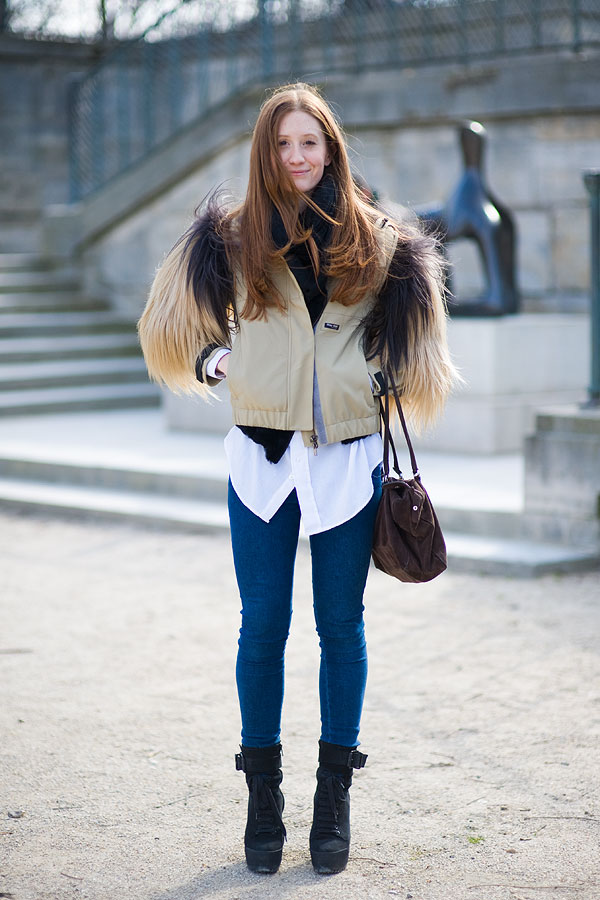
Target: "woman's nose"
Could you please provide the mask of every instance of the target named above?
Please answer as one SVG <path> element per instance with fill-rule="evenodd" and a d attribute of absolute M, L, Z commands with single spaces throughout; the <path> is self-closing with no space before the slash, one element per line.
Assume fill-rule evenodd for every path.
<path fill-rule="evenodd" d="M 299 146 L 292 146 L 290 154 L 290 162 L 302 162 L 304 157 L 302 151 L 301 147 Z"/>

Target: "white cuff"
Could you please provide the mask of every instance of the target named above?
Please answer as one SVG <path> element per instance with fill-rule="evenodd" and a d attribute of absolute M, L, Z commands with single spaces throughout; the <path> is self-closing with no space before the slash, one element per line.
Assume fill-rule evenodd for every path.
<path fill-rule="evenodd" d="M 215 353 L 206 367 L 206 372 L 207 376 L 222 380 L 227 376 L 216 372 L 216 369 L 220 360 L 231 352 L 228 348 L 224 348 Z"/>

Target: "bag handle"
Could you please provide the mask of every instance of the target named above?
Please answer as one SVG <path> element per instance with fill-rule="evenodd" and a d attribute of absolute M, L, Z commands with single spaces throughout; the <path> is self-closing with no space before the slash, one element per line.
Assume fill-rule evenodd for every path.
<path fill-rule="evenodd" d="M 385 391 L 385 401 L 380 400 L 380 410 L 383 423 L 384 437 L 383 463 L 384 479 L 389 479 L 389 449 L 391 445 L 394 463 L 394 469 L 400 477 L 402 477 L 389 423 L 389 397 L 388 384 L 391 385 L 392 391 L 409 452 L 413 476 L 419 479 L 419 469 L 402 408 L 395 383 L 391 377 L 389 369 L 384 373 Z"/>
<path fill-rule="evenodd" d="M 381 420 L 383 428 L 383 481 L 389 480 L 389 450 L 391 445 L 393 456 L 393 468 L 399 477 L 403 477 L 399 467 L 399 463 L 389 424 L 389 407 L 388 409 L 389 397 L 385 394 L 385 401 L 379 398 Z"/>

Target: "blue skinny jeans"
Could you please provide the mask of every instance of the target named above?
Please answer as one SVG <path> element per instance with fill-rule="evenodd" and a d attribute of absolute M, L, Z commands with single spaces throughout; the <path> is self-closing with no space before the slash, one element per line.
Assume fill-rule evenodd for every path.
<path fill-rule="evenodd" d="M 230 482 L 228 500 L 234 563 L 242 604 L 242 615 L 236 667 L 236 677 L 242 723 L 242 744 L 251 747 L 266 747 L 279 743 L 284 687 L 284 655 L 291 622 L 293 577 L 300 522 L 300 510 L 295 490 L 291 493 L 268 524 L 244 506 Z M 372 473 L 374 493 L 368 504 L 350 520 L 332 529 L 310 537 L 314 613 L 321 651 L 319 681 L 322 741 L 350 747 L 357 745 L 367 674 L 367 655 L 363 619 L 363 597 L 369 566 L 375 517 L 381 494 L 381 472 L 379 467 Z"/>

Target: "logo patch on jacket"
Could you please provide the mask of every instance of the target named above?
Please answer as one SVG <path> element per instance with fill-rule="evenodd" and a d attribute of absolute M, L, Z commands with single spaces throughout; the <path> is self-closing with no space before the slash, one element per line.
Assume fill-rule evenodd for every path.
<path fill-rule="evenodd" d="M 325 322 L 324 324 L 324 328 L 338 331 L 340 327 L 339 324 L 329 322 Z"/>

